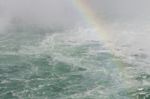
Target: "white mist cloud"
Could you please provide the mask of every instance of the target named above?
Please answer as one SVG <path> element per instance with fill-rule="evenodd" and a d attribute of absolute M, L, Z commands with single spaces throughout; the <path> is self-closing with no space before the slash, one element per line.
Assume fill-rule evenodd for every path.
<path fill-rule="evenodd" d="M 150 5 L 149 7 L 150 1 L 148 0 L 86 0 L 91 3 L 88 4 L 92 5 L 93 9 L 95 9 L 94 11 L 98 14 L 100 14 L 100 16 L 104 16 L 106 18 L 113 19 L 111 20 L 116 19 L 131 20 L 135 19 L 139 19 L 144 20 L 145 18 L 149 18 L 150 12 L 149 13 L 150 9 Z"/>
<path fill-rule="evenodd" d="M 7 17 L 12 19 L 15 18 L 25 21 L 25 22 L 38 24 L 45 25 L 58 25 L 61 26 L 62 25 L 71 26 L 78 22 L 79 16 L 78 17 L 77 12 L 75 12 L 73 7 L 71 5 L 67 0 L 2 0 L 0 1 L 1 5 L 1 11 L 0 15 L 4 17 Z"/>
<path fill-rule="evenodd" d="M 44 25 L 51 25 L 72 26 L 77 23 L 83 21 L 79 19 L 81 17 L 78 13 L 76 9 L 71 3 L 71 1 L 67 0 L 0 0 L 0 18 L 4 17 L 5 19 L 6 17 L 11 19 L 15 17 L 16 18 L 20 19 L 28 23 L 32 23 Z M 149 13 L 150 8 L 149 3 L 150 5 L 150 1 L 146 0 L 86 0 L 87 4 L 89 4 L 92 9 L 93 13 L 98 13 L 96 14 L 101 16 L 106 20 L 108 19 L 115 20 L 113 19 L 117 20 L 121 19 L 126 20 L 140 19 L 144 20 L 146 17 L 147 19 L 150 14 L 150 11 Z"/>

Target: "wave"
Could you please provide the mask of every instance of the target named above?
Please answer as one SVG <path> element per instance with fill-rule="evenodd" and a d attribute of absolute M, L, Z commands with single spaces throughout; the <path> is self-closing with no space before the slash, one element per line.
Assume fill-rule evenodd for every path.
<path fill-rule="evenodd" d="M 16 98 L 20 98 L 24 99 L 28 98 L 37 99 L 42 98 L 65 99 L 104 99 L 132 99 L 138 97 L 141 99 L 144 97 L 147 99 L 149 98 L 149 72 L 148 62 L 147 64 L 142 60 L 146 58 L 146 56 L 139 54 L 131 56 L 130 54 L 123 57 L 125 54 L 123 53 L 126 48 L 119 45 L 115 47 L 120 48 L 120 52 L 114 54 L 110 51 L 112 50 L 105 47 L 105 42 L 103 42 L 98 38 L 98 34 L 94 30 L 87 28 L 88 29 L 80 28 L 76 31 L 65 31 L 61 32 L 47 33 L 43 36 L 40 34 L 33 32 L 27 33 L 23 32 L 22 34 L 15 32 L 11 34 L 7 34 L 5 37 L 1 37 L 0 64 L 0 95 L 3 99 Z M 120 40 L 123 38 L 115 38 Z M 112 41 L 111 43 L 117 43 Z"/>

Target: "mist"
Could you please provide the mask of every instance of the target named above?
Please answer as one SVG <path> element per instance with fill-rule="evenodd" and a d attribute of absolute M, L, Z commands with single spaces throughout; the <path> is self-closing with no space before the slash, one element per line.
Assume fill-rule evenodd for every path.
<path fill-rule="evenodd" d="M 71 7 L 70 3 L 67 2 L 67 0 L 37 0 L 39 1 L 33 0 L 11 0 L 13 1 L 7 0 L 1 0 L 0 3 L 0 14 L 1 24 L 7 23 L 9 20 L 9 23 L 13 23 L 14 21 L 21 22 L 25 24 L 33 24 L 41 26 L 52 27 L 58 26 L 59 27 L 71 27 L 75 25 L 78 21 L 79 17 L 76 12 L 75 12 L 73 7 Z"/>
<path fill-rule="evenodd" d="M 150 1 L 146 0 L 141 0 L 143 1 L 139 0 L 88 0 L 90 5 L 96 10 L 94 10 L 97 14 L 98 15 L 104 17 L 105 19 L 112 20 L 123 20 L 125 21 L 138 20 L 136 21 L 141 20 L 147 20 L 149 18 L 150 12 L 149 13 L 150 8 L 149 3 L 150 5 Z"/>
<path fill-rule="evenodd" d="M 1 0 L 0 3 L 0 22 L 5 26 L 8 21 L 10 22 L 14 20 L 18 20 L 24 22 L 22 23 L 34 24 L 44 26 L 50 26 L 69 27 L 73 27 L 77 24 L 82 23 L 82 19 L 79 13 L 76 9 L 71 3 L 70 1 L 66 0 L 18 0 Z M 87 0 L 87 2 L 93 11 L 93 13 L 96 13 L 96 15 L 104 19 L 102 20 L 109 21 L 116 21 L 120 20 L 122 21 L 141 20 L 145 20 L 149 18 L 150 12 L 149 13 L 150 7 L 149 8 L 150 1 L 146 0 L 120 0 Z"/>

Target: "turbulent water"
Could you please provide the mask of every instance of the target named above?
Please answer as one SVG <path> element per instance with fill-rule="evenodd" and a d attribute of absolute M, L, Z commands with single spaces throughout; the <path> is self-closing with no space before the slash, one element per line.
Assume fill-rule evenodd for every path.
<path fill-rule="evenodd" d="M 38 29 L 34 27 L 26 28 L 17 27 L 9 29 L 3 33 L 0 34 L 0 99 L 150 99 L 150 70 L 148 58 L 145 54 L 138 54 L 130 55 L 127 59 L 122 55 L 114 55 L 110 49 L 105 47 L 105 42 L 101 42 L 97 37 L 96 33 L 89 29 L 80 29 L 77 31 L 66 31 L 62 33 L 57 32 L 53 31 L 43 31 L 42 29 Z M 119 54 L 119 48 L 118 51 Z"/>

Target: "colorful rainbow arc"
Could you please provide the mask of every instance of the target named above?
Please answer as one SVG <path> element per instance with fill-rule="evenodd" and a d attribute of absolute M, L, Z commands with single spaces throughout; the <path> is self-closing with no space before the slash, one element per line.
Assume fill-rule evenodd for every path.
<path fill-rule="evenodd" d="M 91 27 L 96 30 L 96 31 L 99 35 L 101 41 L 104 42 L 105 46 L 111 50 L 112 57 L 111 55 L 110 57 L 114 58 L 118 58 L 115 55 L 116 51 L 114 50 L 115 48 L 115 44 L 109 44 L 108 41 L 110 40 L 114 40 L 109 36 L 109 32 L 105 30 L 103 25 L 99 24 L 104 21 L 100 19 L 100 17 L 96 15 L 92 9 L 88 4 L 87 0 L 71 0 L 72 5 L 74 5 L 74 6 L 80 13 L 85 22 Z M 125 67 L 125 63 L 120 59 L 120 61 L 112 61 L 113 66 L 114 65 L 118 68 L 118 72 L 123 72 L 123 68 Z M 122 83 L 124 85 L 125 85 L 123 81 Z M 123 77 L 122 79 L 124 79 Z"/>
<path fill-rule="evenodd" d="M 104 42 L 105 46 L 110 50 L 112 55 L 113 55 L 114 58 L 118 58 L 114 55 L 118 52 L 115 50 L 116 46 L 116 45 L 112 43 L 109 43 L 110 40 L 112 40 L 114 39 L 110 36 L 108 35 L 110 35 L 108 29 L 107 31 L 103 25 L 101 25 L 101 22 L 104 22 L 103 19 L 102 19 L 94 13 L 94 12 L 90 6 L 88 6 L 88 4 L 87 0 L 72 0 L 72 2 L 75 7 L 81 14 L 84 19 L 84 20 L 88 25 L 89 23 L 89 26 L 96 30 L 96 33 L 98 33 L 99 37 L 102 42 Z M 119 71 L 123 71 L 124 66 L 125 68 L 125 64 L 120 58 L 120 61 L 114 62 L 112 63 L 114 64 L 118 67 Z"/>
<path fill-rule="evenodd" d="M 115 54 L 116 52 L 115 48 L 117 47 L 115 45 L 112 41 L 111 43 L 109 42 L 113 40 L 113 39 L 110 35 L 110 33 L 109 35 L 110 31 L 106 29 L 105 29 L 104 25 L 100 24 L 104 22 L 102 18 L 101 17 L 96 15 L 90 6 L 89 6 L 87 1 L 89 0 L 71 0 L 72 5 L 75 7 L 80 14 L 83 19 L 88 26 L 96 31 L 96 32 L 99 36 L 100 41 L 103 42 L 104 42 L 105 46 L 110 49 L 112 54 Z"/>
<path fill-rule="evenodd" d="M 89 27 L 91 27 L 96 30 L 99 34 L 100 39 L 105 41 L 109 40 L 109 36 L 105 30 L 103 28 L 104 26 L 99 23 L 102 23 L 103 20 L 100 20 L 100 16 L 97 16 L 89 6 L 87 0 L 72 0 L 73 5 L 75 6 L 80 13 L 81 17 L 84 19 L 85 23 L 89 25 Z"/>

